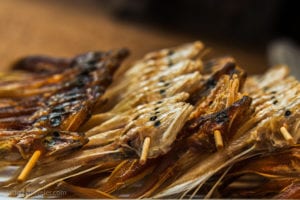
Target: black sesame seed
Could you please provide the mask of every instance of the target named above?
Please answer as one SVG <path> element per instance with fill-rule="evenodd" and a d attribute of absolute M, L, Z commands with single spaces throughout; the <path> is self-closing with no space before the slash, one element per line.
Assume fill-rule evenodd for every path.
<path fill-rule="evenodd" d="M 157 116 L 151 116 L 150 119 L 150 121 L 155 121 L 157 118 Z"/>
<path fill-rule="evenodd" d="M 275 99 L 275 96 L 271 96 L 271 99 Z"/>
<path fill-rule="evenodd" d="M 160 113 L 161 112 L 157 111 L 156 110 L 155 115 L 160 114 Z"/>
<path fill-rule="evenodd" d="M 161 94 L 163 94 L 167 91 L 166 90 L 162 89 L 158 92 Z"/>
<path fill-rule="evenodd" d="M 155 121 L 154 126 L 156 127 L 160 126 L 161 122 L 158 120 L 159 121 Z"/>
<path fill-rule="evenodd" d="M 170 85 L 171 84 L 167 82 L 163 85 L 166 87 Z"/>
<path fill-rule="evenodd" d="M 157 102 L 157 104 L 161 104 L 163 102 L 161 100 Z"/>
<path fill-rule="evenodd" d="M 276 94 L 276 91 L 272 91 L 271 94 Z"/>
<path fill-rule="evenodd" d="M 273 102 L 274 105 L 278 103 L 277 99 L 276 101 L 275 99 Z"/>
<path fill-rule="evenodd" d="M 288 109 L 285 113 L 285 117 L 287 117 L 291 115 L 291 111 L 289 110 Z"/>
<path fill-rule="evenodd" d="M 171 48 L 168 52 L 168 56 L 173 55 L 175 53 L 173 49 L 172 51 Z"/>

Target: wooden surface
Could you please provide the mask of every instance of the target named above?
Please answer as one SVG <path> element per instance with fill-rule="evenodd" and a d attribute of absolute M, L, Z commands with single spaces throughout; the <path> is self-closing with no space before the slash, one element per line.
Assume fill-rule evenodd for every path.
<path fill-rule="evenodd" d="M 212 40 L 207 40 L 200 35 L 196 37 L 175 33 L 169 30 L 162 30 L 155 27 L 119 21 L 110 17 L 99 9 L 80 8 L 80 5 L 73 5 L 68 1 L 63 3 L 59 1 L 30 1 L 2 0 L 0 4 L 0 70 L 6 70 L 15 59 L 28 55 L 35 54 L 42 54 L 62 57 L 69 56 L 92 50 L 106 50 L 121 47 L 128 47 L 131 51 L 130 62 L 140 57 L 149 51 L 172 46 L 196 40 L 201 40 L 213 49 L 213 52 L 218 55 L 231 55 L 235 57 L 241 65 L 251 73 L 258 73 L 263 71 L 266 67 L 264 55 L 261 51 L 251 50 L 236 47 L 229 44 L 221 44 Z"/>

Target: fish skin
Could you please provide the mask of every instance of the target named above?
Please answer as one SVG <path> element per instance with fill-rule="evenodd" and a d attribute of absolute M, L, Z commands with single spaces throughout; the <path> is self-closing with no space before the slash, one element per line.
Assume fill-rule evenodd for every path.
<path fill-rule="evenodd" d="M 82 146 L 88 142 L 88 139 L 81 133 L 66 131 L 43 129 L 33 128 L 35 129 L 24 131 L 0 131 L 0 161 L 15 161 L 29 158 L 35 150 L 41 150 L 45 157 L 59 154 L 63 154 L 69 150 Z"/>
<path fill-rule="evenodd" d="M 15 97 L 12 101 L 13 105 L 5 106 L 0 107 L 0 131 L 1 153 L 0 160 L 10 160 L 27 159 L 36 150 L 41 150 L 45 156 L 62 155 L 72 149 L 83 146 L 89 141 L 84 134 L 75 132 L 91 115 L 93 107 L 105 91 L 112 81 L 112 76 L 128 53 L 125 48 L 120 50 L 105 52 L 91 52 L 77 56 L 69 62 L 69 65 L 62 71 L 50 72 L 47 74 L 48 80 L 41 82 L 34 82 L 32 87 L 27 88 L 20 84 L 26 80 L 16 81 L 15 85 L 10 89 L 13 90 L 17 87 L 22 90 L 35 91 L 37 86 L 46 87 L 51 88 L 46 93 L 38 94 L 32 92 L 28 95 L 23 96 L 24 92 L 18 93 L 14 93 Z M 0 99 L 6 99 L 7 95 L 0 92 Z M 46 62 L 52 62 L 54 68 L 57 63 L 49 58 Z M 43 62 L 45 58 L 38 58 L 38 62 Z M 4 84 L 4 88 L 9 89 L 8 85 Z M 42 74 L 41 80 L 46 77 Z M 35 71 L 32 76 L 37 76 Z M 30 81 L 26 84 L 30 86 Z M 26 66 L 17 66 L 26 68 Z M 2 86 L 0 83 L 0 91 Z"/>

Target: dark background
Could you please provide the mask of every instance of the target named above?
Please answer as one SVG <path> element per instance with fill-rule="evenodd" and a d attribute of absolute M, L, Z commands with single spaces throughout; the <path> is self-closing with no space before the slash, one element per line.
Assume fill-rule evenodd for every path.
<path fill-rule="evenodd" d="M 271 40 L 280 37 L 288 37 L 299 42 L 300 30 L 300 24 L 299 9 L 297 5 L 297 1 L 273 0 L 221 0 L 188 0 L 184 1 L 180 0 L 146 0 L 142 1 L 138 0 L 119 0 L 113 1 L 107 0 L 98 2 L 103 4 L 117 17 L 121 19 L 125 19 L 143 23 L 150 23 L 159 27 L 192 34 L 201 34 L 214 39 L 220 39 L 238 42 L 242 44 L 263 45 L 267 44 Z"/>
<path fill-rule="evenodd" d="M 297 1 L 272 0 L 225 0 L 221 1 L 213 0 L 123 0 L 68 0 L 58 1 L 17 0 L 13 1 L 0 1 L 0 66 L 2 70 L 8 69 L 10 64 L 16 59 L 31 54 L 43 54 L 67 57 L 90 50 L 105 50 L 124 46 L 130 48 L 132 53 L 128 63 L 141 57 L 147 52 L 162 48 L 169 47 L 201 39 L 208 47 L 212 48 L 212 55 L 231 55 L 235 57 L 240 65 L 246 69 L 251 74 L 264 72 L 270 65 L 284 63 L 298 67 L 300 52 L 298 48 L 300 20 L 298 8 L 296 5 Z M 293 59 L 292 65 L 288 62 Z"/>

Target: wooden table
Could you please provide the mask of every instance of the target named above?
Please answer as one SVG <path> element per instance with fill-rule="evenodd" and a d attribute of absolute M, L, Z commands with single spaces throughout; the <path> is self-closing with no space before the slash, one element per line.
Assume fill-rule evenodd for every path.
<path fill-rule="evenodd" d="M 0 2 L 0 70 L 8 69 L 9 65 L 16 59 L 31 54 L 43 54 L 55 56 L 72 56 L 86 51 L 95 50 L 107 50 L 112 48 L 127 47 L 131 50 L 131 61 L 139 58 L 146 53 L 153 50 L 176 45 L 197 40 L 202 40 L 207 44 L 213 48 L 213 52 L 220 55 L 224 54 L 228 55 L 232 55 L 237 59 L 239 63 L 251 73 L 258 73 L 263 71 L 266 67 L 266 63 L 263 52 L 255 50 L 250 50 L 233 46 L 229 44 L 221 44 L 212 40 L 207 40 L 200 35 L 196 37 L 172 32 L 169 30 L 160 30 L 155 27 L 139 24 L 120 21 L 112 18 L 99 9 L 76 6 L 69 1 L 64 3 L 57 1 L 14 1 L 4 0 Z"/>

